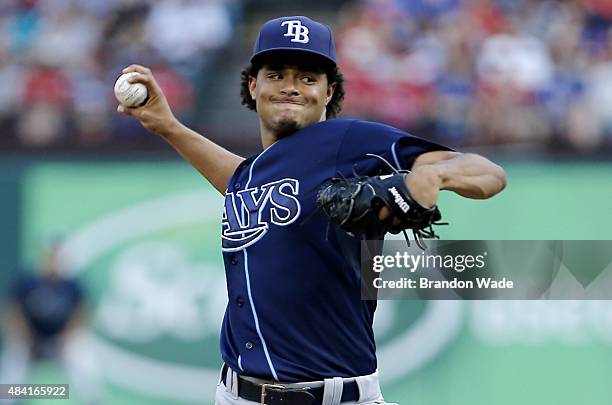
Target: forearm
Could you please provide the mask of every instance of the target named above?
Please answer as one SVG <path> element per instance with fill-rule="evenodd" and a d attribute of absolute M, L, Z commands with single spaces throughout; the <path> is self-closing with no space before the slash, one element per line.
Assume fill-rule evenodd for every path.
<path fill-rule="evenodd" d="M 452 191 L 464 197 L 476 199 L 486 199 L 491 197 L 503 190 L 506 185 L 506 178 L 505 173 L 501 167 L 481 156 L 473 154 L 460 154 L 449 159 L 436 162 L 432 164 L 439 178 L 439 189 Z"/>
<path fill-rule="evenodd" d="M 172 127 L 162 133 L 158 134 L 165 140 L 187 161 L 203 175 L 220 193 L 224 194 L 226 190 L 228 180 L 233 174 L 237 166 L 245 159 L 232 153 L 211 141 L 177 121 Z"/>
<path fill-rule="evenodd" d="M 221 147 L 180 123 L 173 114 L 163 92 L 153 76 L 150 69 L 140 65 L 134 64 L 123 70 L 123 73 L 135 72 L 139 73 L 129 78 L 130 83 L 142 83 L 147 87 L 149 98 L 144 106 L 134 107 L 118 106 L 118 111 L 127 115 L 135 117 L 145 128 L 163 138 L 187 161 L 195 168 L 221 193 L 225 193 L 227 182 L 243 159 Z"/>
<path fill-rule="evenodd" d="M 434 151 L 420 155 L 415 161 L 411 169 L 411 174 L 406 177 L 406 185 L 417 202 L 426 207 L 430 207 L 436 204 L 440 190 L 449 190 L 467 198 L 480 199 L 490 198 L 504 189 L 506 185 L 506 175 L 502 168 L 485 158 L 475 154 L 465 154 L 448 151 Z"/>

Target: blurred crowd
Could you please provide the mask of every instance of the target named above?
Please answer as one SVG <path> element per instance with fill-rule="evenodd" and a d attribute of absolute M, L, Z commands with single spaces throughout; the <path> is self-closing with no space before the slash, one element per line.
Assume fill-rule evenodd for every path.
<path fill-rule="evenodd" d="M 234 20 L 237 16 L 237 7 L 232 0 L 1 0 L 0 5 L 0 145 L 30 148 L 63 147 L 89 147 L 148 139 L 138 124 L 117 114 L 112 88 L 123 67 L 135 62 L 151 66 L 176 113 L 188 122 L 194 118 L 194 94 L 212 63 L 232 36 Z"/>
<path fill-rule="evenodd" d="M 347 97 L 344 110 L 351 114 L 388 122 L 404 129 L 424 132 L 455 144 L 542 144 L 588 151 L 612 145 L 612 1 L 606 0 L 365 0 L 345 14 L 337 37 L 340 62 L 347 80 Z"/>
<path fill-rule="evenodd" d="M 360 0 L 350 1 L 342 14 L 330 9 L 328 20 L 334 21 L 341 68 L 346 78 L 347 95 L 343 115 L 383 121 L 420 135 L 430 136 L 453 145 L 526 144 L 567 147 L 588 152 L 612 145 L 612 0 Z M 155 142 L 136 122 L 116 114 L 112 86 L 121 69 L 135 61 L 152 67 L 176 114 L 189 125 L 202 116 L 202 93 L 214 71 L 227 70 L 226 55 L 250 48 L 252 38 L 241 39 L 242 47 L 231 47 L 237 28 L 250 22 L 241 14 L 246 2 L 242 0 L 1 0 L 0 11 L 0 147 L 37 148 L 96 148 L 100 146 Z M 238 89 L 231 89 L 237 100 Z M 233 130 L 228 123 L 227 135 Z"/>

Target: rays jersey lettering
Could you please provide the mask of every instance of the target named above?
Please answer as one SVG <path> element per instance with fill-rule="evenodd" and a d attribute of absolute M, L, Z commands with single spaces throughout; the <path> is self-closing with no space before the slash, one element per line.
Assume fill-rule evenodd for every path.
<path fill-rule="evenodd" d="M 241 250 L 259 241 L 268 231 L 271 225 L 286 226 L 294 222 L 299 216 L 301 209 L 299 201 L 297 197 L 299 192 L 299 181 L 291 178 L 284 179 L 264 184 L 258 187 L 249 188 L 236 192 L 226 192 L 222 224 L 222 231 L 223 251 L 229 252 Z"/>

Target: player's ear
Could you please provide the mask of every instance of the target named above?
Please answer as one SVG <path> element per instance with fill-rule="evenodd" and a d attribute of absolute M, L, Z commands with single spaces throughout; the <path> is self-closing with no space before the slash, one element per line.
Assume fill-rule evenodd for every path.
<path fill-rule="evenodd" d="M 326 106 L 330 102 L 336 89 L 338 83 L 334 82 L 330 84 L 327 87 Z"/>
<path fill-rule="evenodd" d="M 255 100 L 256 98 L 256 78 L 252 76 L 249 76 L 248 81 L 249 92 L 250 94 L 252 99 Z"/>

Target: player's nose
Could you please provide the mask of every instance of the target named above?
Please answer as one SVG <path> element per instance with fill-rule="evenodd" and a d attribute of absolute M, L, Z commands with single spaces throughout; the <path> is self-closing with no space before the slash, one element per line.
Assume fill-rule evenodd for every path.
<path fill-rule="evenodd" d="M 297 77 L 294 77 L 290 75 L 287 75 L 282 81 L 280 90 L 282 94 L 286 95 L 291 96 L 299 95 L 299 90 L 297 84 Z"/>

